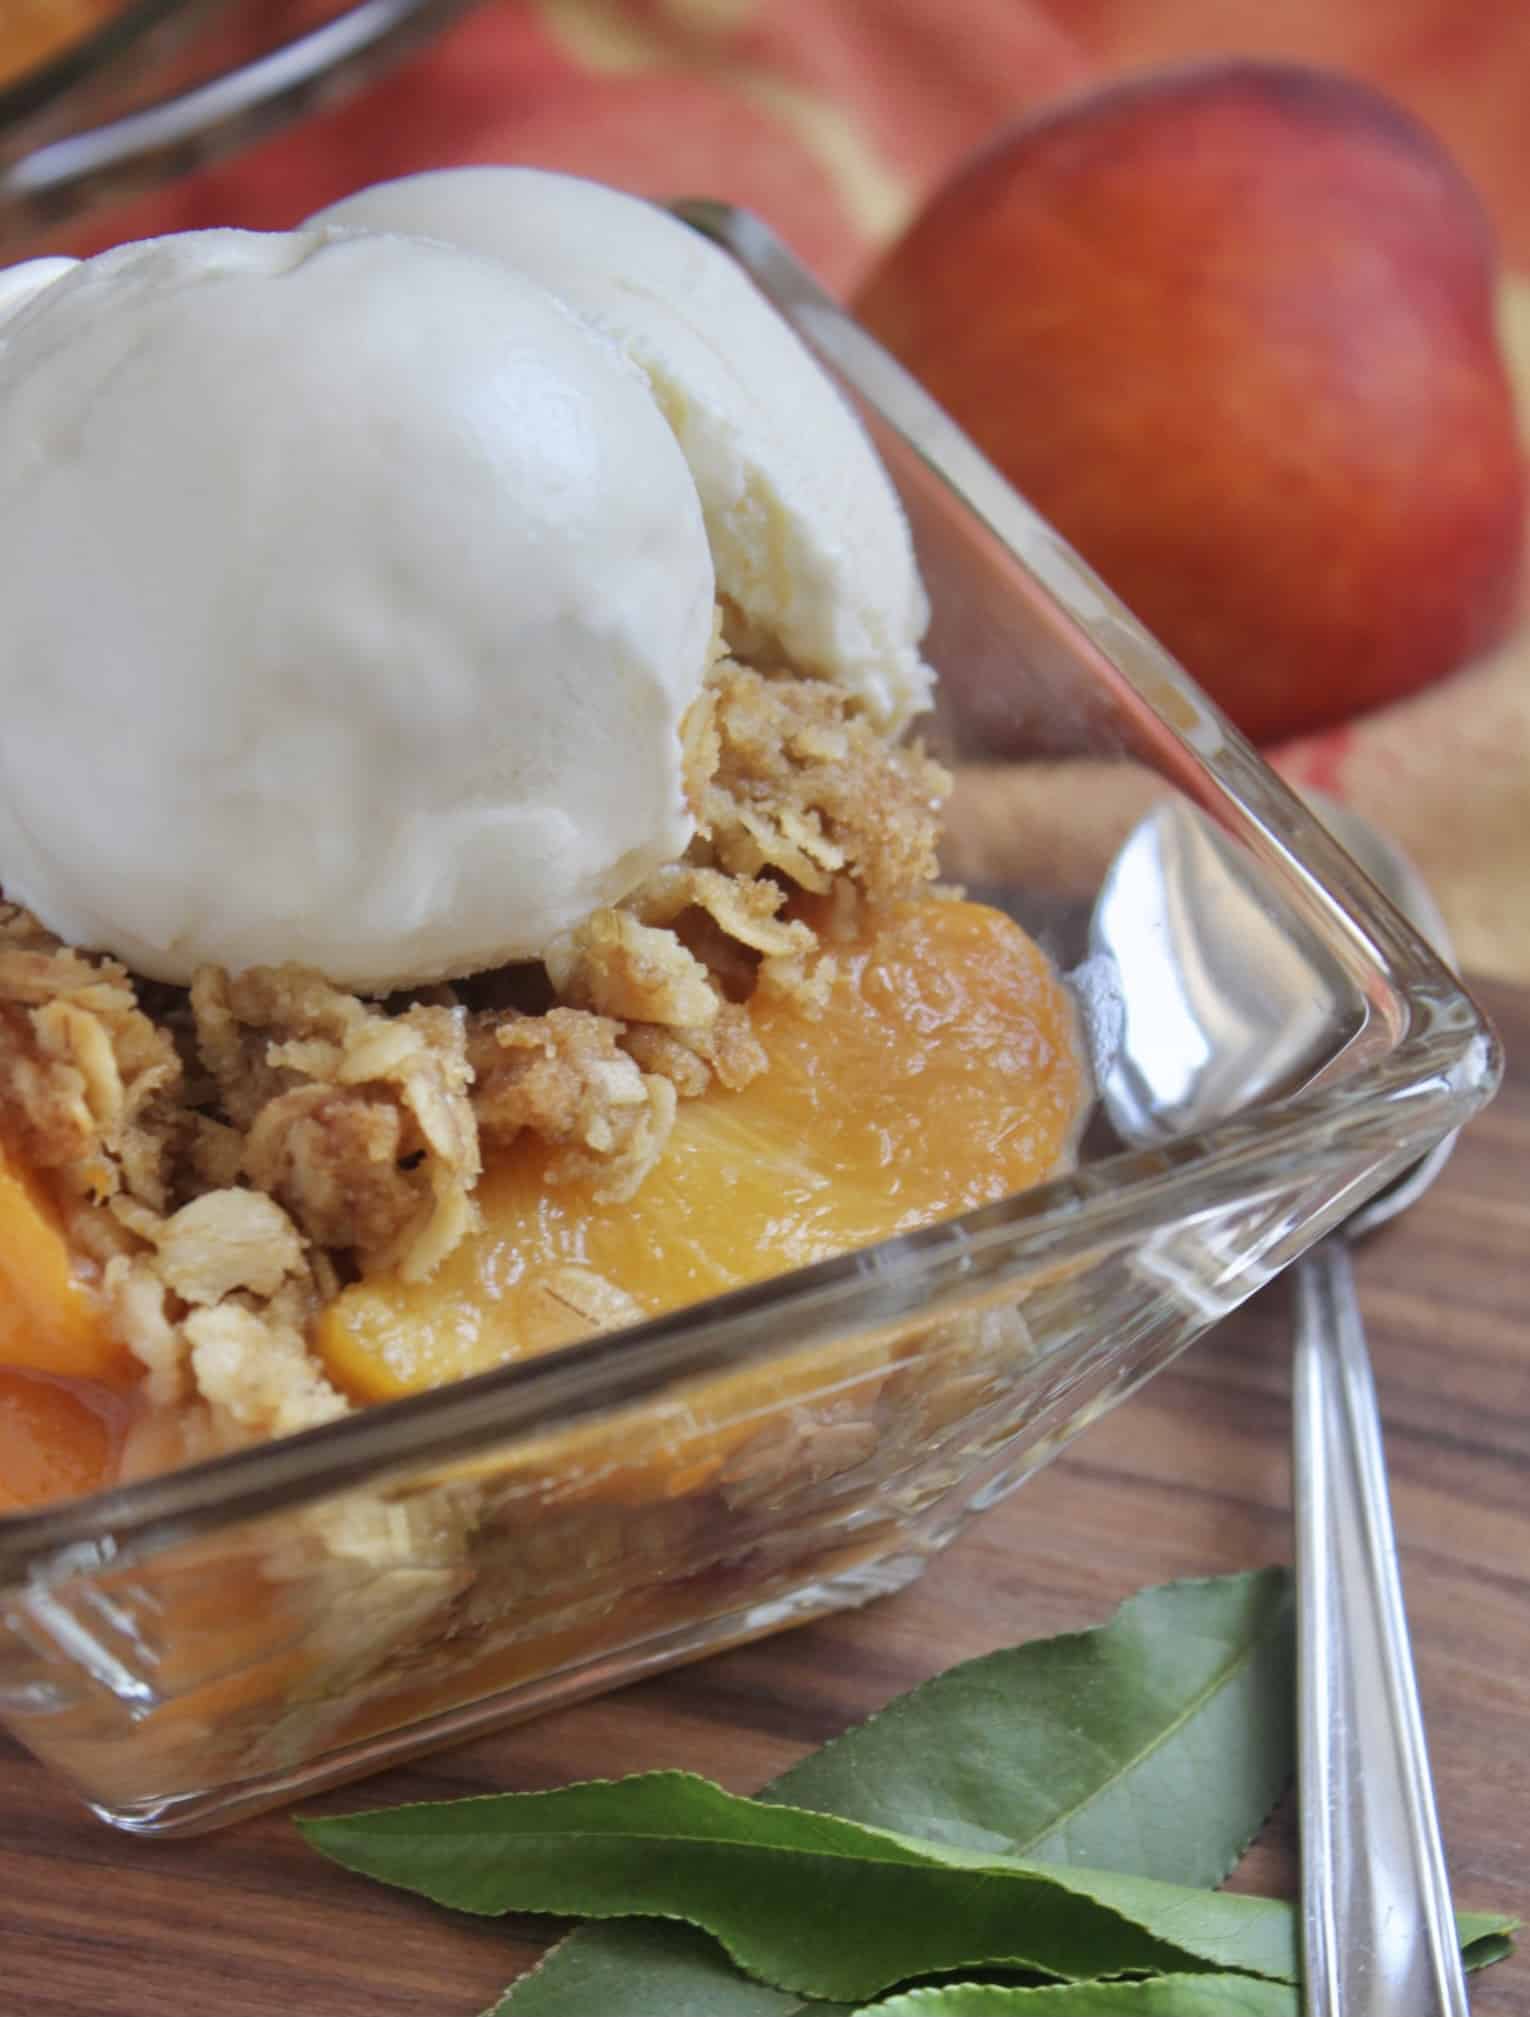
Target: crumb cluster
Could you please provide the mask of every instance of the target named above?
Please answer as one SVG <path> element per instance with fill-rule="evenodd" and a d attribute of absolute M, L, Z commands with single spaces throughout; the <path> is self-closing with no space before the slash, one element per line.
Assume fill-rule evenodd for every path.
<path fill-rule="evenodd" d="M 548 1182 L 587 1180 L 612 1202 L 630 1197 L 663 1149 L 680 1100 L 749 1083 L 766 1065 L 747 1007 L 760 991 L 789 997 L 808 1017 L 820 1011 L 833 977 L 835 924 L 809 923 L 797 894 L 832 899 L 813 913 L 842 923 L 861 906 L 912 896 L 934 878 L 938 812 L 949 780 L 919 746 L 893 746 L 835 686 L 719 656 L 686 725 L 686 777 L 698 832 L 686 858 L 658 872 L 621 905 L 597 911 L 548 948 L 544 961 L 385 1001 L 361 999 L 306 968 L 201 969 L 188 991 L 137 980 L 117 963 L 63 946 L 21 908 L 0 904 L 0 1137 L 51 1184 L 67 1215 L 73 1247 L 95 1267 L 118 1329 L 145 1366 L 157 1437 L 174 1411 L 177 1461 L 328 1420 L 349 1408 L 306 1347 L 314 1314 L 348 1282 L 383 1269 L 426 1278 L 476 1223 L 475 1187 L 485 1159 L 528 1135 L 549 1146 Z M 128 1468 L 161 1468 L 166 1451 L 130 1448 Z"/>

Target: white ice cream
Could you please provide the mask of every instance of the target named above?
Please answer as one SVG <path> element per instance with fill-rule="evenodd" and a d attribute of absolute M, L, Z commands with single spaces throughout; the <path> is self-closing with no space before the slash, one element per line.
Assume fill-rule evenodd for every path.
<path fill-rule="evenodd" d="M 393 237 L 207 232 L 126 247 L 54 275 L 0 325 L 0 884 L 71 943 L 110 950 L 143 974 L 184 982 L 200 963 L 307 962 L 349 987 L 381 992 L 540 953 L 550 938 L 684 850 L 692 829 L 682 792 L 680 724 L 704 677 L 715 592 L 694 482 L 641 374 L 535 281 L 465 251 Z"/>
<path fill-rule="evenodd" d="M 37 294 L 77 266 L 79 262 L 72 258 L 61 256 L 37 258 L 0 270 L 0 325 L 6 321 Z"/>
<path fill-rule="evenodd" d="M 780 647 L 800 668 L 821 673 L 861 696 L 881 721 L 897 726 L 928 705 L 933 679 L 918 650 L 929 615 L 906 524 L 893 487 L 857 420 L 808 352 L 725 252 L 650 203 L 577 178 L 527 168 L 483 167 L 437 171 L 372 187 L 320 213 L 309 223 L 353 230 L 414 232 L 497 257 L 533 277 L 587 316 L 644 370 L 683 450 L 702 500 L 720 592 L 738 613 L 735 641 L 746 649 Z"/>

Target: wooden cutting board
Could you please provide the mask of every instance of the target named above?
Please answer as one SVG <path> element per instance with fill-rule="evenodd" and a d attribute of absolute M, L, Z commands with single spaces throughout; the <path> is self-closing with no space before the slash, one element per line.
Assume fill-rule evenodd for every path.
<path fill-rule="evenodd" d="M 944 1665 L 1020 1639 L 1097 1622 L 1132 1588 L 1170 1578 L 1238 1569 L 1288 1557 L 1288 1310 L 1278 1283 L 972 1529 L 918 1586 L 857 1614 L 817 1623 L 326 1796 L 332 1808 L 523 1787 L 665 1765 L 698 1769 L 743 1792 Z M 1358 1271 L 1379 1372 L 1403 1566 L 1456 1897 L 1464 1907 L 1530 1913 L 1530 992 L 1484 985 L 1478 992 L 1508 1043 L 1509 1077 L 1498 1102 L 1472 1127 L 1435 1191 L 1361 1254 Z M 473 2017 L 543 1950 L 535 1922 L 472 1923 L 349 1877 L 304 1848 L 279 1813 L 185 1844 L 132 1842 L 86 1816 L 30 1757 L 0 1737 L 0 2011 L 16 2017 Z M 1248 1888 L 1290 1893 L 1295 1879 L 1290 1812 L 1281 1813 L 1237 1874 Z M 1477 1979 L 1475 2017 L 1530 2017 L 1530 1953 Z"/>

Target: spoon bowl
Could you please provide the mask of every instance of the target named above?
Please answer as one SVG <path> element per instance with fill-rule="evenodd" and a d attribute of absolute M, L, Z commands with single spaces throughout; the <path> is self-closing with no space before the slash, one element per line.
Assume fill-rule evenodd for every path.
<path fill-rule="evenodd" d="M 1293 1490 L 1298 1599 L 1298 1715 L 1305 2007 L 1309 2017 L 1466 2017 L 1466 1994 L 1438 1827 L 1393 1535 L 1378 1407 L 1348 1255 L 1348 1242 L 1379 1227 L 1416 1200 L 1440 1172 L 1455 1143 L 1450 1134 L 1366 1199 L 1298 1265 L 1293 1404 Z M 1125 842 L 1101 890 L 1091 921 L 1091 955 L 1114 976 L 1114 1047 L 1099 1076 L 1103 1109 L 1124 1141 L 1151 1144 L 1228 1118 L 1246 1104 L 1308 1084 L 1332 1051 L 1335 1025 L 1361 1028 L 1365 1009 L 1335 957 L 1285 917 L 1277 921 L 1241 852 L 1180 800 L 1152 812 Z M 1315 809 L 1380 891 L 1449 959 L 1444 921 L 1412 865 L 1359 815 L 1324 801 Z"/>

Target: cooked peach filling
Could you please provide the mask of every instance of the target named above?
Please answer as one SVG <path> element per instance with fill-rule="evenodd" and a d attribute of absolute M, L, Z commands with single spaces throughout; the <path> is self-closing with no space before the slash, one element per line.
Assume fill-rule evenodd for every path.
<path fill-rule="evenodd" d="M 33 1370 L 60 1376 L 106 1379 L 125 1376 L 132 1364 L 124 1345 L 114 1336 L 99 1298 L 79 1276 L 61 1215 L 37 1174 L 0 1147 L 0 1367 Z"/>
<path fill-rule="evenodd" d="M 917 1228 L 1036 1183 L 1066 1164 L 1087 1096 L 1066 988 L 1010 918 L 933 887 L 938 809 L 949 780 L 917 745 L 893 746 L 825 683 L 740 665 L 719 653 L 703 709 L 688 726 L 688 771 L 699 836 L 687 857 L 549 947 L 544 963 L 386 1003 L 362 1000 L 304 969 L 202 970 L 187 991 L 144 985 L 111 961 L 64 946 L 14 906 L 0 914 L 0 1511 L 295 1431 Z"/>
<path fill-rule="evenodd" d="M 1001 912 L 967 902 L 924 900 L 866 916 L 854 941 L 838 949 L 837 975 L 822 1014 L 810 1021 L 788 1001 L 766 1000 L 750 1013 L 766 1068 L 737 1092 L 719 1088 L 681 1106 L 662 1155 L 632 1199 L 613 1207 L 589 1180 L 549 1184 L 547 1148 L 534 1146 L 490 1164 L 479 1190 L 482 1224 L 425 1283 L 385 1275 L 347 1289 L 320 1318 L 317 1347 L 335 1381 L 359 1400 L 392 1399 L 885 1239 L 1032 1185 L 1059 1167 L 1080 1113 L 1080 1076 L 1065 991 L 1032 941 Z"/>

